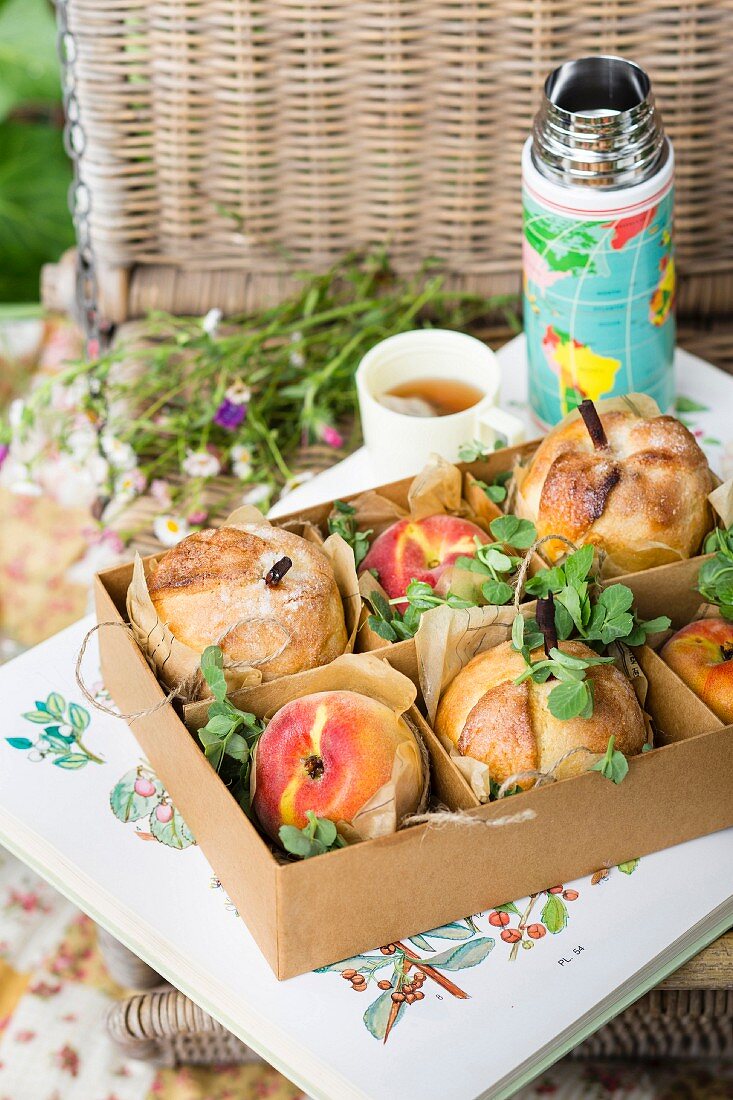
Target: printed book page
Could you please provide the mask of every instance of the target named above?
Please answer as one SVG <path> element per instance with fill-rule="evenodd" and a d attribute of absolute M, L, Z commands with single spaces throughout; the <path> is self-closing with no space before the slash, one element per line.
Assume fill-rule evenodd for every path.
<path fill-rule="evenodd" d="M 147 766 L 126 723 L 86 704 L 73 678 L 76 655 L 93 620 L 89 617 L 0 669 L 0 686 L 5 718 L 0 748 L 0 840 L 314 1097 L 386 1099 L 419 1095 L 425 1100 L 507 1096 L 517 1083 L 561 1055 L 592 1022 L 595 1027 L 733 921 L 733 829 L 616 867 L 601 868 L 591 877 L 571 883 L 549 884 L 549 890 L 451 923 L 286 982 L 277 982 L 159 780 Z M 93 641 L 85 658 L 86 680 L 101 703 L 111 705 L 98 675 Z M 400 972 L 406 971 L 412 999 L 395 1002 L 391 995 Z M 377 897 L 378 881 L 368 885 Z"/>

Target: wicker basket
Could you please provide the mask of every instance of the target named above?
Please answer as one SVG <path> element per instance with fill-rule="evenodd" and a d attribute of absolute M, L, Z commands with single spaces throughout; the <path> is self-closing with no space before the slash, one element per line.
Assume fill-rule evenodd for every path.
<path fill-rule="evenodd" d="M 573 1058 L 589 1058 L 732 1060 L 733 1053 L 733 935 L 732 931 L 573 1050 Z M 163 983 L 157 974 L 105 933 L 101 933 L 100 943 L 108 969 L 120 984 L 153 991 L 137 993 L 113 1005 L 108 1016 L 108 1031 L 129 1056 L 167 1064 L 238 1064 L 258 1058 L 250 1049 L 186 997 Z"/>
<path fill-rule="evenodd" d="M 163 0 L 66 0 L 69 27 L 74 37 L 78 108 L 85 139 L 81 172 L 91 191 L 91 235 L 99 271 L 102 311 L 116 323 L 154 308 L 198 313 L 215 304 L 231 312 L 286 293 L 293 270 L 322 268 L 351 250 L 384 245 L 404 269 L 436 256 L 459 283 L 488 292 L 516 290 L 520 271 L 520 155 L 547 71 L 568 57 L 603 51 L 627 55 L 648 68 L 677 154 L 677 234 L 681 314 L 719 314 L 733 305 L 733 0 L 673 4 L 661 0 Z"/>

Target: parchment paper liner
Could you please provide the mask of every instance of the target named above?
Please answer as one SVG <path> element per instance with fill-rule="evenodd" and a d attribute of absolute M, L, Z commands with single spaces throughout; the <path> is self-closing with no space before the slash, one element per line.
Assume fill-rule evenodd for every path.
<path fill-rule="evenodd" d="M 644 418 L 658 417 L 662 415 L 660 408 L 654 399 L 645 394 L 634 393 L 621 397 L 612 397 L 593 402 L 599 414 L 615 411 L 629 412 L 630 407 Z M 724 486 L 720 485 L 707 497 L 715 511 L 721 516 L 720 506 L 733 515 L 733 482 L 727 482 L 729 487 L 726 493 L 716 499 L 716 495 Z M 600 575 L 603 580 L 627 575 L 630 571 L 616 562 L 611 554 L 603 554 L 600 564 Z M 662 549 L 670 553 L 677 560 L 685 560 L 683 554 L 662 541 L 648 540 L 639 544 L 639 551 L 654 551 Z M 513 472 L 513 481 L 516 491 L 520 490 L 531 464 L 531 458 L 527 465 L 515 465 Z M 567 414 L 558 424 L 553 427 L 552 432 L 562 429 L 567 424 L 580 419 L 580 414 L 576 408 Z M 727 520 L 726 527 L 730 524 L 731 520 Z"/>
<path fill-rule="evenodd" d="M 409 515 L 415 520 L 438 514 L 457 515 L 474 523 L 488 534 L 491 521 L 505 514 L 488 497 L 470 472 L 463 474 L 461 470 L 437 454 L 433 454 L 423 470 L 415 477 L 408 491 L 408 510 L 403 508 L 374 490 L 362 494 L 350 502 L 355 509 L 354 519 L 359 530 L 373 530 L 375 537 L 396 521 Z M 476 573 L 451 567 L 444 571 L 436 591 L 443 596 L 449 591 L 466 598 L 475 592 L 478 583 Z M 369 610 L 363 607 L 357 647 L 362 651 L 374 651 L 390 644 L 368 626 Z M 363 600 L 368 600 L 375 591 L 388 600 L 387 593 L 370 573 L 362 573 L 359 577 L 359 588 Z M 546 564 L 538 555 L 534 555 L 529 572 L 531 576 Z M 495 605 L 474 609 L 487 612 L 487 625 L 494 622 Z M 423 614 L 418 631 L 423 629 L 422 623 L 438 609 L 454 614 L 454 609 L 437 608 Z"/>
<path fill-rule="evenodd" d="M 180 687 L 180 694 L 185 702 L 201 698 L 208 692 L 200 671 L 200 653 L 176 639 L 168 627 L 159 617 L 150 597 L 142 558 L 136 554 L 132 579 L 127 596 L 127 612 L 134 637 L 159 681 L 170 687 Z M 342 601 L 347 633 L 347 653 L 353 650 L 361 612 L 361 598 L 351 549 L 339 535 L 331 535 L 324 541 L 315 527 L 305 524 L 301 537 L 318 545 L 331 563 Z M 244 663 L 224 668 L 229 691 L 262 683 L 261 667 Z M 247 529 L 251 527 L 271 526 L 270 521 L 251 505 L 234 510 L 223 525 Z M 263 653 L 260 665 L 264 666 L 273 654 Z M 287 645 L 288 637 L 283 627 L 283 645 Z"/>
<path fill-rule="evenodd" d="M 318 692 L 344 690 L 356 692 L 383 703 L 404 720 L 414 739 L 414 744 L 407 740 L 398 747 L 390 779 L 361 807 L 351 822 L 337 822 L 338 831 L 348 843 L 394 833 L 404 818 L 426 810 L 429 794 L 429 763 L 427 750 L 410 715 L 417 695 L 414 683 L 383 660 L 371 654 L 345 654 L 324 666 L 233 692 L 228 696 L 237 707 L 269 721 L 286 703 Z M 186 707 L 185 720 L 189 730 L 195 731 L 206 723 L 209 703 L 202 701 Z M 415 787 L 415 769 L 421 772 L 420 790 Z M 253 795 L 255 767 L 251 771 Z"/>
<path fill-rule="evenodd" d="M 475 656 L 509 640 L 516 612 L 513 607 L 454 610 L 440 607 L 424 616 L 425 625 L 416 635 L 418 671 L 429 723 L 433 728 L 440 698 L 453 679 Z M 482 802 L 490 801 L 490 777 L 488 765 L 470 757 L 461 755 L 452 741 L 437 734 L 456 767 L 467 781 L 476 797 Z M 630 679 L 642 709 L 647 733 L 647 743 L 653 744 L 653 732 L 650 718 L 644 709 L 649 684 L 633 652 L 628 647 L 616 645 L 609 650 L 614 654 L 617 667 Z M 536 612 L 536 602 L 519 607 L 525 619 L 533 617 Z M 476 612 L 496 611 L 496 615 L 490 623 L 486 615 L 476 615 Z M 589 755 L 589 765 L 600 757 Z"/>

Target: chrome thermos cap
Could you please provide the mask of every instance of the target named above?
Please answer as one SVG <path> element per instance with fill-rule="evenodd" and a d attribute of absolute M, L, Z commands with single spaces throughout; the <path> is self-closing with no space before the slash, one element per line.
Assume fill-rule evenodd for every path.
<path fill-rule="evenodd" d="M 543 100 L 534 121 L 532 155 L 536 168 L 547 178 L 564 185 L 612 189 L 623 188 L 642 182 L 661 168 L 668 156 L 668 146 L 647 74 L 636 64 L 615 56 L 591 56 L 565 63 L 551 73 L 545 83 Z"/>

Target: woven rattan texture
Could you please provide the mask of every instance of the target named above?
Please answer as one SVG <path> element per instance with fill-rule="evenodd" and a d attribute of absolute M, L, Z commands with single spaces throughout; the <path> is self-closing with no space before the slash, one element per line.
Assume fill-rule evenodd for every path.
<path fill-rule="evenodd" d="M 724 990 L 699 990 L 672 992 L 653 990 L 577 1047 L 571 1054 L 577 1059 L 598 1058 L 726 1060 L 733 1058 L 733 992 Z M 133 996 L 116 1004 L 109 1013 L 107 1023 L 110 1034 L 130 1056 L 173 1064 L 204 1064 L 241 1063 L 257 1058 L 252 1051 L 182 994 L 172 989 Z"/>
<path fill-rule="evenodd" d="M 733 0 L 676 4 L 654 0 L 269 0 L 70 0 L 70 26 L 75 36 L 81 119 L 88 136 L 82 174 L 92 188 L 92 235 L 101 266 L 150 264 L 262 274 L 326 265 L 349 249 L 384 244 L 405 268 L 426 257 L 440 257 L 451 271 L 480 278 L 489 290 L 520 269 L 519 159 L 546 72 L 567 57 L 603 51 L 628 55 L 649 69 L 677 156 L 677 251 L 683 276 L 699 281 L 707 312 L 733 304 L 730 280 L 717 281 L 717 273 L 733 267 Z"/>

